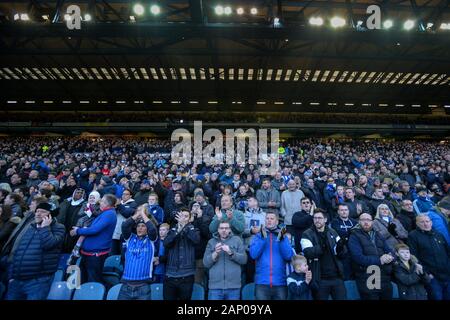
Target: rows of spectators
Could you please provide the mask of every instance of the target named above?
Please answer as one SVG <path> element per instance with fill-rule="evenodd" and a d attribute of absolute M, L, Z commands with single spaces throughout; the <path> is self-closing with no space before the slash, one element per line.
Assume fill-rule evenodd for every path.
<path fill-rule="evenodd" d="M 119 299 L 149 299 L 151 283 L 163 282 L 164 299 L 190 299 L 194 282 L 207 288 L 209 299 L 238 299 L 243 284 L 254 282 L 256 299 L 347 299 L 345 280 L 355 280 L 361 299 L 374 300 L 392 298 L 392 281 L 398 284 L 400 299 L 450 299 L 450 196 L 450 149 L 448 145 L 437 143 L 340 141 L 314 139 L 289 141 L 283 144 L 284 152 L 280 154 L 280 170 L 269 176 L 257 165 L 177 165 L 171 162 L 170 153 L 173 143 L 167 140 L 123 138 L 7 138 L 0 140 L 0 276 L 6 287 L 8 299 L 46 299 L 62 252 L 71 254 L 67 264 L 79 264 L 81 282 L 105 282 L 102 273 L 106 257 L 121 254 L 124 266 Z M 379 285 L 369 285 L 371 273 L 378 271 Z"/>
<path fill-rule="evenodd" d="M 160 113 L 128 112 L 123 111 L 115 113 L 85 113 L 79 112 L 70 114 L 66 113 L 35 113 L 31 114 L 23 113 L 9 113 L 2 116 L 2 121 L 43 123 L 54 122 L 67 122 L 67 118 L 72 122 L 162 122 L 178 124 L 181 119 L 185 121 L 192 121 L 197 120 L 201 117 L 204 122 L 215 122 L 220 121 L 224 122 L 257 123 L 319 123 L 323 124 L 327 123 L 352 124 L 356 123 L 361 124 L 376 124 L 417 125 L 423 124 L 436 125 L 447 125 L 449 121 L 449 116 L 430 117 L 422 115 L 382 114 L 367 114 L 359 113 L 354 115 L 347 113 L 325 114 L 327 113 L 308 114 L 302 113 L 302 114 L 286 112 L 287 113 L 266 113 L 264 114 L 223 112 L 207 114 L 201 113 Z"/>

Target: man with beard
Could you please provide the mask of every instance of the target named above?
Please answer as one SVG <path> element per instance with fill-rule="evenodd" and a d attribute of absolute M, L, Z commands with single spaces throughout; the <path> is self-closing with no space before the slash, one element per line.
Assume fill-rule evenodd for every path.
<path fill-rule="evenodd" d="M 335 230 L 326 227 L 327 219 L 323 212 L 318 211 L 313 214 L 313 220 L 314 226 L 304 232 L 301 239 L 301 247 L 311 269 L 313 277 L 312 282 L 313 293 L 316 300 L 328 300 L 330 294 L 334 300 L 346 300 L 346 292 L 344 282 L 344 269 L 341 260 L 344 256 L 346 252 L 346 240 L 338 235 Z"/>
<path fill-rule="evenodd" d="M 359 223 L 351 232 L 349 239 L 348 246 L 353 264 L 353 268 L 355 275 L 357 287 L 362 300 L 392 300 L 392 286 L 391 282 L 392 264 L 395 254 L 391 252 L 385 240 L 373 228 L 373 219 L 371 215 L 367 213 L 362 213 L 359 218 Z M 374 266 L 379 266 L 381 273 L 380 288 L 368 288 L 367 281 L 371 274 L 367 272 L 368 268 Z"/>
<path fill-rule="evenodd" d="M 63 250 L 64 253 L 68 253 L 72 251 L 76 243 L 76 238 L 70 236 L 69 233 L 72 229 L 76 225 L 79 218 L 78 214 L 83 206 L 84 200 L 84 189 L 78 188 L 73 192 L 72 197 L 65 200 L 61 203 L 59 209 L 59 213 L 57 217 L 58 222 L 64 225 L 66 229 L 66 237 L 64 241 Z"/>
<path fill-rule="evenodd" d="M 344 239 L 347 244 L 351 229 L 357 225 L 358 221 L 349 217 L 349 209 L 347 204 L 340 204 L 338 207 L 338 217 L 332 220 L 330 227 L 336 231 L 340 237 Z M 344 269 L 344 280 L 349 280 L 352 276 L 352 269 L 350 256 L 347 251 L 343 256 L 342 261 Z"/>

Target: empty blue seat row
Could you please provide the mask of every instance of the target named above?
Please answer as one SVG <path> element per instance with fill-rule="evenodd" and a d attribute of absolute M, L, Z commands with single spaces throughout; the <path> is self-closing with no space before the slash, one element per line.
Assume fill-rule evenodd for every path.
<path fill-rule="evenodd" d="M 105 293 L 105 288 L 102 283 L 91 282 L 85 283 L 81 285 L 79 289 L 69 288 L 68 283 L 64 281 L 56 281 L 52 283 L 52 285 L 49 294 L 47 298 L 49 300 L 103 300 Z"/>
<path fill-rule="evenodd" d="M 48 300 L 103 300 L 105 296 L 105 288 L 103 284 L 99 283 L 91 282 L 81 285 L 79 289 L 70 289 L 65 281 L 54 281 L 48 296 Z M 360 300 L 360 296 L 355 281 L 351 280 L 344 282 L 346 288 L 348 300 Z M 255 283 L 249 283 L 243 287 L 241 292 L 242 300 L 255 300 Z M 151 284 L 151 300 L 163 300 L 163 283 Z M 193 292 L 191 298 L 193 300 L 205 300 L 205 290 L 201 285 L 194 283 Z M 108 292 L 106 298 L 108 300 L 117 300 L 119 295 L 122 284 L 119 283 L 112 287 Z M 393 299 L 399 299 L 398 288 L 396 284 L 392 282 L 393 290 Z M 2 289 L 0 286 L 0 299 Z"/>

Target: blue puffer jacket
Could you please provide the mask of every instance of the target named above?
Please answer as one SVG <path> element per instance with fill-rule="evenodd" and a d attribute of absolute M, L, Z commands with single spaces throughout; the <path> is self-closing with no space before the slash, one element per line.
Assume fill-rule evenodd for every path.
<path fill-rule="evenodd" d="M 413 201 L 413 207 L 416 214 L 417 215 L 426 213 L 433 208 L 434 204 L 435 205 L 433 201 L 427 196 L 428 197 L 419 197 Z"/>
<path fill-rule="evenodd" d="M 284 237 L 282 241 L 278 241 L 278 234 L 280 230 L 276 229 L 272 231 L 266 228 L 267 237 L 264 239 L 260 233 L 254 236 L 250 245 L 250 255 L 256 262 L 255 283 L 263 285 L 286 286 L 286 265 L 291 259 L 293 255 L 293 250 L 287 237 Z"/>
<path fill-rule="evenodd" d="M 12 279 L 23 280 L 30 279 L 52 274 L 56 272 L 58 266 L 59 258 L 65 234 L 65 227 L 54 219 L 50 226 L 42 228 L 37 228 L 36 223 L 32 222 L 21 238 L 20 242 L 17 246 L 13 255 L 12 266 Z"/>
<path fill-rule="evenodd" d="M 428 215 L 432 222 L 432 226 L 433 230 L 441 234 L 445 239 L 449 247 L 450 245 L 450 226 L 444 214 L 439 211 L 436 207 L 433 207 L 432 209 L 428 211 Z"/>

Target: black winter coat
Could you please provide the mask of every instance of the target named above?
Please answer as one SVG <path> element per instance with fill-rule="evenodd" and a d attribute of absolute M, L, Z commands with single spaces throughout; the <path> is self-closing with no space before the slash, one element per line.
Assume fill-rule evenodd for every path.
<path fill-rule="evenodd" d="M 166 275 L 170 277 L 182 277 L 194 275 L 196 271 L 195 250 L 195 246 L 200 243 L 200 231 L 191 224 L 189 223 L 178 233 L 176 228 L 172 228 L 169 232 L 163 243 L 165 247 L 167 259 L 166 266 Z"/>
<path fill-rule="evenodd" d="M 450 247 L 446 242 L 445 238 L 441 234 L 434 231 L 424 231 L 417 229 L 409 233 L 408 242 L 412 254 L 422 263 L 425 272 L 431 274 L 439 280 L 442 281 L 450 281 Z"/>
<path fill-rule="evenodd" d="M 303 232 L 309 228 L 313 225 L 313 219 L 311 215 L 307 212 L 302 210 L 302 211 L 295 212 L 292 218 L 292 225 L 294 229 L 294 238 L 295 248 L 296 252 L 301 252 L 301 248 L 300 241 L 302 237 Z"/>
<path fill-rule="evenodd" d="M 63 225 L 59 223 L 54 219 L 49 227 L 39 228 L 33 221 L 19 240 L 20 242 L 13 253 L 12 266 L 12 275 L 13 279 L 25 280 L 53 274 L 57 271 L 59 256 L 64 239 L 65 229 Z"/>
<path fill-rule="evenodd" d="M 211 205 L 206 203 L 207 204 L 200 207 L 202 210 L 202 216 L 199 218 L 194 218 L 193 224 L 195 228 L 197 228 L 200 232 L 200 241 L 195 247 L 195 255 L 196 259 L 202 259 L 208 242 L 212 236 L 209 230 L 209 226 L 215 214 L 213 209 Z"/>
<path fill-rule="evenodd" d="M 397 283 L 399 295 L 400 300 L 427 300 L 428 298 L 424 285 L 429 281 L 429 277 L 424 273 L 419 276 L 416 272 L 416 264 L 411 262 L 409 270 L 401 261 L 396 261 L 393 266 L 394 272 L 394 281 Z"/>
<path fill-rule="evenodd" d="M 316 288 L 319 286 L 321 278 L 321 258 L 324 253 L 317 229 L 313 226 L 303 233 L 301 241 L 302 250 L 305 256 L 308 260 L 308 264 L 312 272 L 313 279 L 311 283 L 312 287 Z M 327 243 L 326 250 L 330 250 L 332 257 L 341 279 L 344 279 L 344 271 L 341 259 L 345 257 L 346 249 L 344 245 L 336 246 L 340 238 L 336 231 L 327 227 L 325 228 Z"/>
<path fill-rule="evenodd" d="M 390 277 L 392 272 L 392 264 L 387 264 L 381 265 L 380 257 L 385 254 L 392 253 L 386 242 L 379 233 L 373 230 L 374 241 L 372 241 L 369 234 L 363 230 L 358 226 L 351 230 L 348 244 L 348 248 L 352 261 L 353 270 L 357 278 L 362 279 L 366 279 L 371 275 L 367 271 L 368 266 L 376 265 L 380 267 L 382 277 Z"/>

